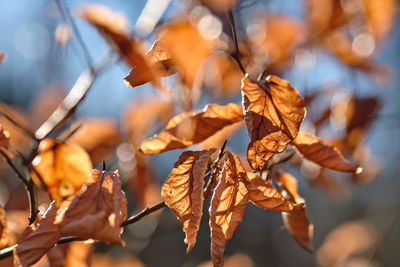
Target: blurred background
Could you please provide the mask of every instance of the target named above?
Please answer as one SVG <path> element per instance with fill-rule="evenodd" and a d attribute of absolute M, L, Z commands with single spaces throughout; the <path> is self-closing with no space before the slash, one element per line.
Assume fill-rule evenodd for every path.
<path fill-rule="evenodd" d="M 250 74 L 275 74 L 289 81 L 307 101 L 307 116 L 302 126 L 305 131 L 315 134 L 336 145 L 349 160 L 363 167 L 364 172 L 358 176 L 324 170 L 297 155 L 283 168 L 298 178 L 301 195 L 306 199 L 308 216 L 314 225 L 313 254 L 303 250 L 284 228 L 280 214 L 250 205 L 225 251 L 226 266 L 399 266 L 400 224 L 399 140 L 400 132 L 400 89 L 398 80 L 400 59 L 400 38 L 397 0 L 302 0 L 240 0 L 232 3 L 242 61 Z M 71 88 L 82 71 L 88 69 L 88 57 L 95 60 L 108 54 L 112 45 L 82 14 L 82 5 L 90 3 L 101 4 L 116 12 L 130 24 L 129 32 L 147 50 L 157 37 L 157 29 L 170 20 L 188 18 L 197 28 L 202 39 L 224 43 L 220 47 L 233 47 L 225 12 L 226 1 L 145 0 L 127 1 L 37 1 L 19 0 L 12 3 L 0 0 L 0 59 L 0 107 L 35 131 L 56 108 Z M 88 150 L 95 167 L 105 158 L 109 169 L 120 169 L 131 214 L 160 200 L 160 186 L 168 176 L 181 151 L 173 151 L 154 156 L 141 156 L 136 148 L 143 140 L 159 130 L 171 116 L 186 110 L 200 109 L 208 103 L 240 102 L 240 71 L 235 63 L 217 51 L 205 60 L 197 91 L 190 91 L 190 100 L 182 97 L 185 93 L 178 74 L 162 79 L 163 85 L 171 90 L 172 98 L 149 83 L 132 88 L 122 81 L 132 66 L 125 60 L 118 60 L 103 72 L 97 75 L 93 86 L 74 114 L 54 136 L 71 126 L 77 120 L 84 119 L 83 127 L 67 142 L 78 144 Z M 188 256 L 180 223 L 168 208 L 125 228 L 124 237 L 126 248 L 96 243 L 92 266 L 210 266 L 208 214 L 206 205 L 197 243 Z M 23 223 L 26 217 L 27 202 L 24 190 L 7 165 L 1 162 L 0 204 L 5 207 L 8 216 Z M 220 139 L 196 145 L 194 149 L 220 145 L 227 135 L 229 149 L 244 156 L 249 140 L 246 128 L 237 126 L 226 131 Z M 29 151 L 30 140 L 2 118 L 1 123 L 11 134 L 11 144 L 15 150 Z M 38 199 L 44 210 L 48 202 L 47 194 L 41 191 Z M 73 21 L 66 15 L 70 11 Z"/>

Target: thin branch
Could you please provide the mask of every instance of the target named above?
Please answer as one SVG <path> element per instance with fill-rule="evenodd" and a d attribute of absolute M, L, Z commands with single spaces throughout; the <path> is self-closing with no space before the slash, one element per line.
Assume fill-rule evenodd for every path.
<path fill-rule="evenodd" d="M 8 115 L 7 114 L 7 113 L 0 109 L 0 115 L 2 115 L 4 117 L 18 128 L 27 135 L 35 139 L 35 135 L 34 134 L 31 130 L 24 126 L 20 123 L 15 120 Z"/>
<path fill-rule="evenodd" d="M 65 21 L 69 20 L 70 23 L 74 32 L 75 32 L 77 39 L 83 51 L 85 59 L 89 67 L 91 68 L 92 64 L 91 65 L 92 59 L 88 49 L 83 41 L 83 39 L 72 15 L 67 5 L 65 2 L 61 3 L 61 0 L 56 0 L 57 5 Z"/>
<path fill-rule="evenodd" d="M 20 179 L 24 186 L 28 197 L 30 210 L 29 224 L 31 224 L 35 221 L 37 214 L 38 213 L 36 200 L 34 192 L 34 185 L 32 180 L 28 180 L 20 171 L 17 167 L 13 162 L 7 153 L 3 148 L 0 148 L 0 152 L 7 162 L 8 164 L 13 170 L 19 179 Z"/>
<path fill-rule="evenodd" d="M 243 65 L 240 60 L 240 53 L 239 49 L 237 36 L 234 19 L 232 9 L 228 7 L 227 6 L 226 10 L 228 21 L 231 27 L 232 36 L 234 44 L 234 51 L 231 55 L 235 60 L 239 66 L 239 67 L 244 75 L 245 74 L 247 73 Z"/>

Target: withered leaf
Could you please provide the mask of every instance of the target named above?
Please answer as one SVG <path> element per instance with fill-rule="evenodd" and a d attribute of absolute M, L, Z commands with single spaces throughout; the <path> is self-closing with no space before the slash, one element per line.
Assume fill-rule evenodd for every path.
<path fill-rule="evenodd" d="M 192 249 L 196 242 L 197 233 L 200 225 L 202 215 L 203 201 L 204 176 L 207 169 L 207 165 L 210 158 L 210 152 L 205 150 L 201 151 L 186 151 L 181 154 L 178 161 L 174 164 L 174 168 L 162 187 L 161 195 L 165 202 L 176 215 L 182 223 L 183 229 L 186 234 L 185 243 L 188 244 L 187 253 Z"/>
<path fill-rule="evenodd" d="M 243 118 L 242 110 L 240 106 L 233 103 L 225 105 L 209 104 L 202 110 L 182 113 L 172 118 L 165 127 L 165 129 L 141 145 L 140 151 L 145 154 L 155 154 L 174 149 L 183 148 L 202 141 L 211 136 L 226 126 L 235 123 Z"/>
<path fill-rule="evenodd" d="M 270 180 L 265 181 L 260 177 L 256 174 L 252 172 L 247 172 L 247 176 L 250 183 L 250 200 L 256 205 L 262 208 L 285 212 L 288 212 L 294 209 L 295 203 L 286 199 L 279 190 L 275 188 Z"/>
<path fill-rule="evenodd" d="M 223 256 L 226 242 L 230 239 L 239 223 L 242 219 L 244 212 L 249 200 L 249 193 L 247 175 L 238 157 L 232 153 L 226 152 L 226 160 L 217 185 L 212 196 L 211 202 L 209 210 L 210 215 L 211 245 L 211 256 L 214 266 L 223 266 Z"/>
<path fill-rule="evenodd" d="M 50 249 L 56 244 L 61 237 L 74 236 L 84 239 L 92 239 L 119 244 L 124 244 L 120 237 L 121 229 L 120 225 L 126 218 L 127 208 L 127 204 L 125 196 L 121 189 L 121 181 L 120 183 L 118 172 L 104 172 L 94 169 L 91 174 L 88 181 L 76 195 L 70 197 L 61 203 L 59 208 L 53 200 L 43 217 L 39 216 L 33 225 L 27 228 L 20 239 L 16 248 L 14 248 L 14 262 L 16 266 L 29 266 L 37 261 Z"/>
<path fill-rule="evenodd" d="M 253 169 L 262 169 L 265 165 L 267 161 L 273 154 L 282 152 L 286 147 L 297 135 L 306 111 L 304 102 L 297 90 L 291 87 L 288 81 L 279 78 L 275 76 L 268 76 L 264 82 L 256 82 L 249 79 L 247 75 L 242 80 L 242 85 L 243 107 L 245 119 L 251 141 L 249 144 L 247 154 L 249 162 Z"/>
<path fill-rule="evenodd" d="M 0 249 L 7 245 L 8 243 L 9 238 L 7 224 L 7 218 L 4 210 L 2 206 L 0 206 Z"/>
<path fill-rule="evenodd" d="M 281 172 L 276 180 L 285 190 L 287 194 L 287 198 L 295 201 L 298 205 L 295 206 L 292 211 L 288 212 L 283 212 L 282 217 L 285 225 L 289 232 L 298 243 L 307 251 L 312 252 L 312 247 L 311 242 L 313 235 L 313 225 L 309 221 L 306 214 L 306 208 L 305 201 L 299 194 L 297 188 L 297 179 L 288 173 Z"/>
<path fill-rule="evenodd" d="M 82 188 L 63 211 L 59 213 L 55 221 L 59 228 L 60 232 L 63 236 L 77 236 L 83 239 L 88 239 L 90 238 L 116 244 L 124 244 L 120 237 L 121 230 L 120 225 L 126 218 L 127 206 L 125 195 L 121 189 L 121 183 L 118 172 L 107 172 L 94 169 L 91 173 L 86 186 Z"/>
<path fill-rule="evenodd" d="M 92 164 L 89 155 L 80 147 L 76 145 L 70 145 L 63 143 L 58 143 L 53 139 L 44 139 L 39 146 L 39 153 L 33 161 L 33 166 L 32 177 L 36 185 L 46 188 L 52 198 L 58 203 L 64 199 L 76 193 L 87 180 L 92 168 Z"/>
<path fill-rule="evenodd" d="M 304 132 L 300 132 L 297 137 L 293 140 L 293 144 L 300 152 L 304 157 L 318 164 L 323 167 L 328 168 L 339 171 L 346 172 L 361 172 L 361 169 L 355 167 L 343 157 L 340 151 L 335 147 L 330 145 L 321 139 L 315 136 L 310 135 Z"/>
<path fill-rule="evenodd" d="M 64 244 L 58 244 L 50 249 L 47 253 L 48 260 L 51 267 L 86 267 L 91 266 L 91 257 L 93 245 L 92 243 L 86 243 L 82 241 L 73 242 Z"/>

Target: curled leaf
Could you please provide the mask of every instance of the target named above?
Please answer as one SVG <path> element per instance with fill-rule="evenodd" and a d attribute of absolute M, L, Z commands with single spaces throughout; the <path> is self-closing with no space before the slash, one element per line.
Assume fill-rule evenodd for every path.
<path fill-rule="evenodd" d="M 44 139 L 39 146 L 39 153 L 33 161 L 33 165 L 32 178 L 36 185 L 47 189 L 51 197 L 59 203 L 64 199 L 76 193 L 87 180 L 92 168 L 92 164 L 89 155 L 80 147 L 76 145 L 70 145 L 62 143 L 58 143 L 52 139 Z"/>
<path fill-rule="evenodd" d="M 297 179 L 288 173 L 281 172 L 276 180 L 285 190 L 288 196 L 288 198 L 294 200 L 298 205 L 295 206 L 292 211 L 282 213 L 283 222 L 291 235 L 306 251 L 312 252 L 312 247 L 311 242 L 313 235 L 313 225 L 309 221 L 306 214 L 306 208 L 305 201 L 299 194 L 297 188 Z"/>
<path fill-rule="evenodd" d="M 339 150 L 325 142 L 321 139 L 315 136 L 309 135 L 304 132 L 300 132 L 297 137 L 293 140 L 293 144 L 300 152 L 304 157 L 318 164 L 323 167 L 328 168 L 339 171 L 346 172 L 361 172 L 361 169 L 355 167 L 343 157 Z"/>
<path fill-rule="evenodd" d="M 223 266 L 223 256 L 226 242 L 230 239 L 239 223 L 242 219 L 244 212 L 249 200 L 249 193 L 247 175 L 238 157 L 232 153 L 228 152 L 226 154 L 226 160 L 217 185 L 212 196 L 211 202 L 209 210 L 210 215 L 211 245 L 211 256 L 214 266 Z"/>
<path fill-rule="evenodd" d="M 2 206 L 0 206 L 0 249 L 7 245 L 8 243 L 9 237 L 7 225 L 7 218 L 4 210 Z"/>
<path fill-rule="evenodd" d="M 265 82 L 255 82 L 251 80 L 247 76 L 242 79 L 242 85 L 243 107 L 245 119 L 251 141 L 249 144 L 247 154 L 249 162 L 253 169 L 261 169 L 265 166 L 266 162 L 273 154 L 282 152 L 286 147 L 297 135 L 306 111 L 304 102 L 297 90 L 291 87 L 288 81 L 279 78 L 275 76 L 268 76 Z"/>
<path fill-rule="evenodd" d="M 282 193 L 277 189 L 275 188 L 270 180 L 265 181 L 256 174 L 252 172 L 247 172 L 247 176 L 249 180 L 250 184 L 250 200 L 256 205 L 262 208 L 267 209 L 286 212 L 293 210 L 295 203 L 290 201 L 283 197 Z"/>
<path fill-rule="evenodd" d="M 200 225 L 202 214 L 203 205 L 204 177 L 210 156 L 210 152 L 205 150 L 201 151 L 186 151 L 181 154 L 178 161 L 174 164 L 174 168 L 162 187 L 161 195 L 168 207 L 172 210 L 182 223 L 183 229 L 186 234 L 185 243 L 188 244 L 187 253 L 192 249 L 196 242 L 197 233 Z"/>
<path fill-rule="evenodd" d="M 164 130 L 154 136 L 149 140 L 144 142 L 140 147 L 140 151 L 145 154 L 155 154 L 174 149 L 184 148 L 191 145 L 202 141 L 211 136 L 226 126 L 234 123 L 240 121 L 243 117 L 242 111 L 240 106 L 233 103 L 225 105 L 209 104 L 202 110 L 182 113 L 172 118 L 167 124 Z"/>

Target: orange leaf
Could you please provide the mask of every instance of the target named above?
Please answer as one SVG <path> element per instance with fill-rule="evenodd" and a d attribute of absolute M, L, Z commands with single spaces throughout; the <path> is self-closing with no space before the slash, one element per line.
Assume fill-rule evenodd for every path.
<path fill-rule="evenodd" d="M 115 120 L 108 118 L 101 118 L 97 119 L 93 118 L 87 118 L 77 132 L 68 139 L 66 143 L 80 146 L 89 154 L 94 164 L 99 163 L 104 159 L 106 159 L 109 154 L 112 153 L 119 143 L 120 139 L 119 127 L 117 122 Z"/>
<path fill-rule="evenodd" d="M 95 169 L 91 173 L 87 184 L 74 196 L 64 201 L 63 200 L 58 208 L 53 200 L 43 217 L 39 216 L 34 224 L 26 228 L 20 239 L 16 248 L 14 248 L 14 262 L 16 266 L 29 266 L 37 261 L 51 248 L 56 244 L 61 237 L 74 236 L 83 239 L 92 239 L 119 244 L 124 244 L 120 237 L 121 229 L 120 224 L 126 219 L 127 205 L 125 196 L 121 189 L 121 185 L 118 172 L 102 172 Z"/>
<path fill-rule="evenodd" d="M 310 252 L 312 252 L 311 242 L 313 235 L 313 225 L 309 221 L 306 214 L 306 208 L 305 201 L 299 194 L 297 188 L 297 179 L 288 173 L 281 172 L 276 180 L 286 191 L 288 198 L 294 200 L 297 204 L 292 211 L 282 213 L 283 220 L 286 227 L 295 240 L 305 249 Z"/>
<path fill-rule="evenodd" d="M 256 205 L 262 208 L 267 209 L 286 212 L 293 210 L 295 203 L 292 202 L 284 198 L 282 194 L 279 190 L 275 188 L 270 180 L 265 181 L 256 174 L 252 172 L 247 172 L 247 176 L 249 180 L 250 184 L 250 200 Z"/>
<path fill-rule="evenodd" d="M 50 266 L 54 267 L 58 266 L 69 267 L 85 267 L 90 266 L 93 247 L 93 244 L 80 241 L 76 241 L 78 242 L 73 242 L 65 244 L 59 244 L 53 247 L 47 252 L 47 256 L 49 261 Z"/>
<path fill-rule="evenodd" d="M 9 237 L 7 225 L 7 220 L 5 212 L 2 206 L 0 206 L 0 249 L 4 247 L 8 244 Z"/>
<path fill-rule="evenodd" d="M 10 133 L 8 131 L 4 130 L 1 124 L 0 125 L 0 147 L 8 149 L 10 146 Z"/>
<path fill-rule="evenodd" d="M 38 186 L 46 188 L 53 199 L 59 204 L 63 199 L 75 194 L 87 180 L 89 174 L 92 169 L 92 165 L 88 153 L 80 147 L 76 145 L 70 145 L 62 143 L 58 143 L 52 139 L 44 139 L 39 146 L 39 153 L 33 161 L 34 171 L 31 172 L 33 180 Z"/>
<path fill-rule="evenodd" d="M 140 147 L 140 151 L 145 154 L 155 154 L 174 149 L 184 148 L 191 145 L 202 141 L 211 136 L 226 126 L 235 123 L 243 118 L 242 110 L 240 106 L 233 103 L 225 105 L 209 104 L 202 110 L 182 113 L 172 118 L 167 124 L 164 130 L 154 136 L 149 140 L 144 142 Z"/>
<path fill-rule="evenodd" d="M 202 214 L 203 204 L 204 196 L 203 198 L 204 178 L 210 156 L 210 152 L 205 150 L 201 151 L 186 151 L 181 154 L 178 161 L 174 164 L 174 168 L 162 187 L 162 196 L 165 202 L 181 221 L 183 228 L 186 234 L 185 243 L 188 244 L 187 253 L 192 249 L 196 242 L 197 233 L 200 225 Z"/>
<path fill-rule="evenodd" d="M 398 8 L 396 0 L 365 0 L 364 2 L 367 21 L 369 25 L 372 29 L 374 33 L 374 36 L 377 41 L 382 41 L 387 35 L 393 27 L 396 21 L 395 20 Z"/>
<path fill-rule="evenodd" d="M 361 172 L 361 168 L 356 168 L 349 162 L 345 159 L 337 148 L 328 144 L 321 139 L 315 136 L 309 135 L 304 132 L 300 132 L 297 137 L 293 140 L 293 144 L 300 152 L 304 157 L 318 164 L 323 167 L 328 168 L 339 171 L 346 172 Z"/>
<path fill-rule="evenodd" d="M 251 141 L 249 144 L 247 154 L 248 160 L 253 169 L 262 169 L 265 165 L 267 160 L 275 153 L 282 152 L 286 147 L 297 135 L 306 111 L 304 102 L 297 90 L 291 87 L 288 81 L 279 78 L 275 76 L 268 76 L 265 82 L 257 82 L 251 81 L 247 76 L 242 79 L 243 108 L 246 123 Z"/>
<path fill-rule="evenodd" d="M 239 223 L 242 219 L 244 212 L 249 200 L 249 195 L 247 175 L 238 157 L 232 153 L 228 152 L 226 154 L 226 160 L 218 183 L 213 193 L 209 210 L 210 215 L 211 245 L 211 257 L 215 266 L 223 266 L 223 256 L 226 242 L 230 239 Z"/>

